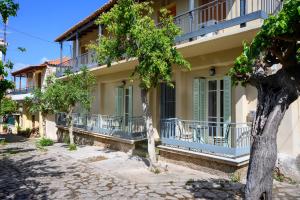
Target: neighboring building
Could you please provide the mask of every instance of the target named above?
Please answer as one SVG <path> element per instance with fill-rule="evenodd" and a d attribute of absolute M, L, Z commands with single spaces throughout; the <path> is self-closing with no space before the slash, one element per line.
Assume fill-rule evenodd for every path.
<path fill-rule="evenodd" d="M 256 89 L 250 86 L 244 87 L 231 87 L 231 80 L 226 74 L 237 56 L 242 52 L 242 41 L 251 41 L 268 15 L 279 11 L 282 6 L 281 0 L 220 0 L 216 1 L 208 0 L 154 0 L 154 18 L 157 22 L 159 9 L 164 7 L 170 10 L 175 17 L 175 22 L 182 30 L 183 34 L 176 39 L 177 48 L 190 63 L 192 67 L 191 71 L 182 71 L 174 69 L 174 88 L 167 87 L 164 83 L 152 90 L 149 96 L 154 123 L 158 138 L 163 143 L 160 147 L 160 156 L 166 158 L 176 158 L 177 161 L 190 162 L 192 166 L 201 165 L 229 172 L 233 169 L 243 168 L 248 163 L 250 148 L 250 125 L 255 115 L 257 96 Z M 73 41 L 73 58 L 61 64 L 61 68 L 57 72 L 57 77 L 62 77 L 65 69 L 78 71 L 81 66 L 86 65 L 97 78 L 97 83 L 94 89 L 94 100 L 90 115 L 74 114 L 76 126 L 87 131 L 77 130 L 76 137 L 101 137 L 97 141 L 106 142 L 113 139 L 113 145 L 123 142 L 114 138 L 128 139 L 130 144 L 144 138 L 143 129 L 142 110 L 139 85 L 138 81 L 130 82 L 128 78 L 137 62 L 136 60 L 124 61 L 115 63 L 109 68 L 105 65 L 99 65 L 93 59 L 93 53 L 86 49 L 86 45 L 106 33 L 102 26 L 96 26 L 94 22 L 98 16 L 110 9 L 116 1 L 110 1 L 92 14 L 68 30 L 55 40 L 61 44 L 61 51 L 63 47 L 63 42 Z M 293 156 L 297 156 L 300 152 L 300 109 L 299 100 L 291 105 L 285 116 L 279 129 L 278 142 L 279 152 Z M 63 126 L 64 122 L 60 115 L 57 122 Z"/>
<path fill-rule="evenodd" d="M 19 106 L 19 115 L 15 115 L 20 128 L 24 130 L 28 128 L 32 129 L 39 128 L 40 133 L 42 130 L 41 117 L 40 113 L 30 114 L 26 108 L 24 101 L 26 97 L 31 97 L 34 89 L 43 89 L 46 84 L 46 80 L 48 76 L 54 74 L 56 71 L 57 65 L 62 62 L 59 58 L 55 60 L 48 61 L 41 64 L 28 66 L 24 68 L 15 71 L 11 73 L 15 84 L 15 89 L 8 92 L 8 96 L 13 100 L 17 101 Z M 69 58 L 63 58 L 63 60 L 67 60 Z"/>

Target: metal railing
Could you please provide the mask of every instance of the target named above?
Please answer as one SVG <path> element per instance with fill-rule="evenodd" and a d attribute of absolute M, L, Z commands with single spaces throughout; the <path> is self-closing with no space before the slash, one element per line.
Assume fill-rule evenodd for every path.
<path fill-rule="evenodd" d="M 261 15 L 267 16 L 268 15 L 277 13 L 282 8 L 283 2 L 280 0 L 249 0 L 251 1 L 243 0 L 215 0 L 208 3 L 174 17 L 174 23 L 182 29 L 182 35 L 178 37 L 177 42 L 194 39 L 200 37 L 207 37 L 218 34 L 218 31 L 235 26 L 241 24 L 257 19 L 261 18 Z M 194 32 L 199 32 L 199 34 L 190 34 Z M 223 24 L 226 20 L 227 23 Z M 216 26 L 221 23 L 222 25 Z M 188 37 L 182 37 L 186 35 Z M 205 29 L 205 31 L 201 31 Z"/>
<path fill-rule="evenodd" d="M 112 116 L 96 114 L 92 115 L 86 114 L 72 113 L 73 122 L 73 126 L 76 128 L 95 133 L 112 136 L 124 139 L 136 140 L 137 139 L 146 139 L 146 134 L 143 117 L 130 117 L 126 118 L 122 116 Z M 58 113 L 56 116 L 56 121 L 57 125 L 67 126 L 66 113 Z"/>
<path fill-rule="evenodd" d="M 161 120 L 160 127 L 160 133 L 163 144 L 180 148 L 201 152 L 213 153 L 222 155 L 233 156 L 239 156 L 249 154 L 250 150 L 251 143 L 250 138 L 250 134 L 251 128 L 249 124 L 243 123 L 230 123 L 210 122 L 206 122 L 186 120 L 182 120 L 175 118 L 173 119 L 167 119 Z"/>
<path fill-rule="evenodd" d="M 26 87 L 24 88 L 14 89 L 9 92 L 9 94 L 15 95 L 24 94 L 32 93 L 34 91 L 35 87 Z"/>
<path fill-rule="evenodd" d="M 69 70 L 74 73 L 79 72 L 82 67 L 84 67 L 91 68 L 97 64 L 95 57 L 95 53 L 91 51 L 80 55 L 79 56 L 68 60 L 64 62 L 59 65 L 56 71 L 56 76 L 58 77 L 60 77 L 64 76 L 66 71 Z"/>
<path fill-rule="evenodd" d="M 224 30 L 238 25 L 244 25 L 248 22 L 259 19 L 265 19 L 268 14 L 274 14 L 280 11 L 283 4 L 282 0 L 215 0 L 200 6 L 190 11 L 188 11 L 174 17 L 174 23 L 181 28 L 182 34 L 174 42 L 179 43 L 212 36 L 218 34 L 220 30 Z M 56 72 L 57 77 L 61 77 L 64 76 L 66 70 L 70 70 L 72 72 L 76 72 L 80 71 L 80 68 L 84 66 L 90 68 L 98 66 L 96 61 L 94 52 L 89 52 L 71 59 L 60 64 Z M 160 24 L 157 25 L 159 28 Z"/>

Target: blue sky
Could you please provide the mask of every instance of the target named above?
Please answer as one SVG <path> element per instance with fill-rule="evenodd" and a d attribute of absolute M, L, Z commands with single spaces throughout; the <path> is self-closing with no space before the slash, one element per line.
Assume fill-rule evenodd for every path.
<path fill-rule="evenodd" d="M 52 59 L 59 58 L 60 54 L 58 44 L 54 42 L 54 39 L 65 31 L 103 5 L 108 0 L 14 0 L 20 4 L 20 9 L 17 17 L 13 17 L 9 19 L 7 40 L 9 44 L 8 49 L 7 58 L 15 63 L 14 70 L 24 67 L 30 64 L 38 64 L 43 61 Z M 64 46 L 64 55 L 70 55 L 70 47 L 67 45 Z M 26 48 L 26 52 L 22 53 L 16 49 L 22 47 Z M 1 30 L 3 30 L 3 25 L 1 22 Z M 3 35 L 3 31 L 1 31 L 1 38 Z"/>

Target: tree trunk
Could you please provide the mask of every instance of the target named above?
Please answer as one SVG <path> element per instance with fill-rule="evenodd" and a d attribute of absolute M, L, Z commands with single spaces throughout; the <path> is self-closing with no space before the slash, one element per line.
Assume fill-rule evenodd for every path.
<path fill-rule="evenodd" d="M 141 97 L 142 103 L 143 117 L 145 122 L 147 135 L 148 143 L 148 152 L 149 156 L 150 168 L 151 170 L 156 169 L 157 165 L 157 161 L 155 149 L 155 140 L 154 135 L 153 122 L 150 110 L 150 108 L 148 100 L 148 90 L 144 89 L 141 89 Z"/>
<path fill-rule="evenodd" d="M 283 89 L 279 91 L 269 87 L 267 88 L 263 88 L 263 86 L 257 87 L 258 91 L 258 101 L 257 112 L 255 120 L 253 123 L 251 132 L 252 138 L 252 142 L 249 165 L 247 176 L 247 181 L 245 191 L 245 199 L 249 200 L 272 199 L 273 175 L 273 170 L 275 166 L 277 157 L 277 134 L 278 128 L 288 107 L 291 103 L 289 94 Z"/>
<path fill-rule="evenodd" d="M 74 144 L 74 140 L 73 129 L 73 119 L 72 117 L 73 107 L 70 107 L 70 108 L 67 114 L 67 121 L 69 136 L 71 146 L 72 145 Z"/>
<path fill-rule="evenodd" d="M 46 130 L 46 115 L 42 115 L 42 123 L 43 131 L 42 129 L 43 135 L 43 136 L 47 137 Z"/>

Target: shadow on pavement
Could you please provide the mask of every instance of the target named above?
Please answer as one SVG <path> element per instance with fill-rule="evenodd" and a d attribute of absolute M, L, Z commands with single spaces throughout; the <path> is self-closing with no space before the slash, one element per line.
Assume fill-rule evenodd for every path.
<path fill-rule="evenodd" d="M 9 143 L 24 142 L 28 141 L 28 139 L 24 137 L 18 135 L 10 134 L 0 134 L 0 138 L 6 139 L 5 140 L 5 142 Z"/>
<path fill-rule="evenodd" d="M 195 198 L 212 199 L 243 199 L 244 197 L 244 189 L 245 185 L 240 183 L 234 183 L 224 179 L 211 179 L 207 180 L 189 180 L 186 184 L 186 188 L 193 194 Z"/>
<path fill-rule="evenodd" d="M 61 177 L 65 173 L 59 171 L 57 166 L 48 166 L 53 160 L 53 158 L 36 159 L 37 155 L 31 154 L 26 155 L 21 158 L 17 156 L 11 155 L 2 155 L 0 158 L 0 199 L 40 199 L 44 200 L 48 199 L 48 195 L 51 190 L 49 187 L 49 182 L 47 183 L 42 180 L 48 177 Z M 8 148 L 4 151 L 27 152 L 33 151 L 32 149 L 12 148 Z"/>

